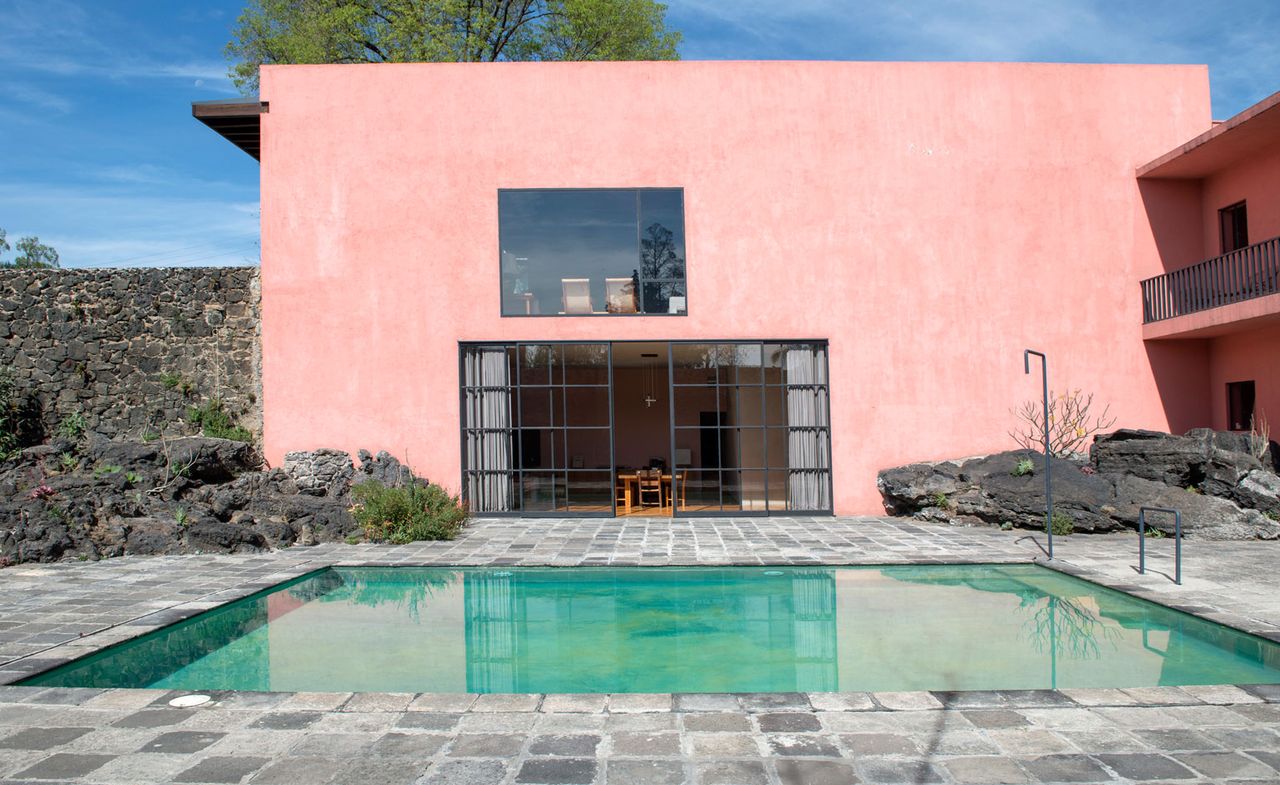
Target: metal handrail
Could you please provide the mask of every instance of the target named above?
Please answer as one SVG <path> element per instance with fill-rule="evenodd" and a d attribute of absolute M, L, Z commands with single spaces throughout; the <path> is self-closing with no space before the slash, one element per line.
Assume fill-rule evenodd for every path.
<path fill-rule="evenodd" d="M 1143 323 L 1146 324 L 1273 294 L 1280 293 L 1280 237 L 1275 237 L 1157 276 L 1143 280 L 1140 284 L 1143 298 Z"/>
<path fill-rule="evenodd" d="M 1175 518 L 1175 584 L 1182 585 L 1182 536 L 1181 515 L 1180 511 L 1170 508 L 1144 507 L 1139 508 L 1138 528 L 1139 538 L 1139 574 L 1145 574 L 1145 516 L 1147 512 L 1156 512 L 1173 514 Z"/>

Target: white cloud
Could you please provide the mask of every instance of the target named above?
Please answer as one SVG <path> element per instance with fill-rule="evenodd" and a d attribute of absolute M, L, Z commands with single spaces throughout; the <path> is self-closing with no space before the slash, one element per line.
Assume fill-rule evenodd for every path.
<path fill-rule="evenodd" d="M 1210 64 L 1217 113 L 1231 114 L 1277 90 L 1276 74 L 1280 72 L 1280 4 L 1272 0 L 1234 0 L 1229 14 L 1195 0 L 1036 0 L 793 0 L 669 0 L 669 23 L 686 32 L 683 54 L 690 59 L 755 58 L 889 60 L 1029 61 Z"/>
<path fill-rule="evenodd" d="M 255 200 L 221 199 L 133 193 L 127 190 L 98 189 L 90 192 L 80 185 L 50 186 L 39 183 L 0 183 L 0 210 L 10 237 L 34 234 L 60 251 L 63 267 L 124 266 L 164 266 L 256 264 L 258 259 L 259 205 Z"/>
<path fill-rule="evenodd" d="M 66 114 L 71 112 L 74 107 L 72 101 L 58 94 L 27 84 L 9 82 L 11 83 L 0 83 L 0 91 L 10 103 L 23 104 L 30 108 L 57 114 Z M 14 115 L 21 115 L 20 111 L 11 109 L 10 113 Z"/>
<path fill-rule="evenodd" d="M 191 58 L 189 53 L 172 41 L 149 37 L 132 25 L 112 15 L 109 9 L 97 4 L 88 7 L 66 0 L 14 0 L 4 11 L 5 23 L 0 25 L 0 62 L 7 71 L 121 80 L 150 79 L 193 81 L 201 80 L 205 89 L 232 94 L 237 92 L 228 76 L 226 63 L 212 58 Z"/>

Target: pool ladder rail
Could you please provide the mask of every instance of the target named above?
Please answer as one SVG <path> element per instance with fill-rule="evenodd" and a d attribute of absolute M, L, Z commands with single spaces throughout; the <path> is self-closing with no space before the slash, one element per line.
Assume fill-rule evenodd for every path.
<path fill-rule="evenodd" d="M 1147 512 L 1167 513 L 1175 516 L 1175 573 L 1174 582 L 1178 585 L 1182 585 L 1182 536 L 1181 515 L 1180 511 L 1170 508 L 1148 507 L 1144 506 L 1139 509 L 1138 527 L 1139 539 L 1139 563 L 1138 570 L 1139 574 L 1145 574 L 1145 550 L 1146 530 L 1145 518 Z"/>

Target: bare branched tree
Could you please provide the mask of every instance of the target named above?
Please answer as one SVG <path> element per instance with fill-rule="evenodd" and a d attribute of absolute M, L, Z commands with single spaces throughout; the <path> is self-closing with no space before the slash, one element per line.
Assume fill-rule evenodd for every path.
<path fill-rule="evenodd" d="M 1270 448 L 1271 440 L 1269 423 L 1265 415 L 1258 413 L 1251 417 L 1249 436 L 1250 453 L 1259 460 L 1263 460 Z"/>
<path fill-rule="evenodd" d="M 1104 407 L 1100 414 L 1093 414 L 1094 394 L 1085 394 L 1077 389 L 1059 394 L 1050 393 L 1047 429 L 1049 438 L 1049 451 L 1054 457 L 1066 458 L 1078 453 L 1093 435 L 1111 428 L 1117 420 L 1109 415 L 1109 405 Z M 1043 448 L 1046 430 L 1042 401 L 1032 400 L 1011 411 L 1019 423 L 1008 434 L 1018 445 L 1026 449 L 1039 450 Z"/>

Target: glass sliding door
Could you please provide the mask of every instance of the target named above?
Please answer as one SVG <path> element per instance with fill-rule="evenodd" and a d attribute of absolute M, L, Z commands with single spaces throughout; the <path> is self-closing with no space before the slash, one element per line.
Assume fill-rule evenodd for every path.
<path fill-rule="evenodd" d="M 464 346 L 464 472 L 467 501 L 474 512 L 534 515 L 610 515 L 614 511 L 610 344 L 606 343 L 518 343 L 514 344 Z M 483 379 L 490 384 L 476 386 L 469 367 L 497 355 L 505 360 L 501 373 L 494 371 Z M 489 409 L 499 410 L 502 401 L 509 406 L 506 416 L 490 415 Z M 486 437 L 500 444 L 501 449 L 489 449 Z M 507 489 L 502 499 L 494 495 L 497 486 Z"/>
<path fill-rule="evenodd" d="M 673 459 L 677 515 L 758 514 L 789 512 L 830 512 L 829 431 L 825 344 L 813 343 L 723 342 L 711 343 L 680 343 L 671 344 Z"/>
<path fill-rule="evenodd" d="M 830 434 L 827 349 L 825 342 L 634 342 L 619 349 L 622 366 L 615 374 L 612 342 L 466 344 L 461 347 L 463 491 L 473 513 L 539 516 L 592 516 L 618 514 L 706 515 L 827 514 L 832 512 Z M 661 467 L 660 499 L 651 504 L 636 496 L 637 467 Z M 654 373 L 643 368 L 666 362 L 668 378 L 652 390 Z M 649 416 L 618 415 L 615 402 L 629 403 Z"/>

